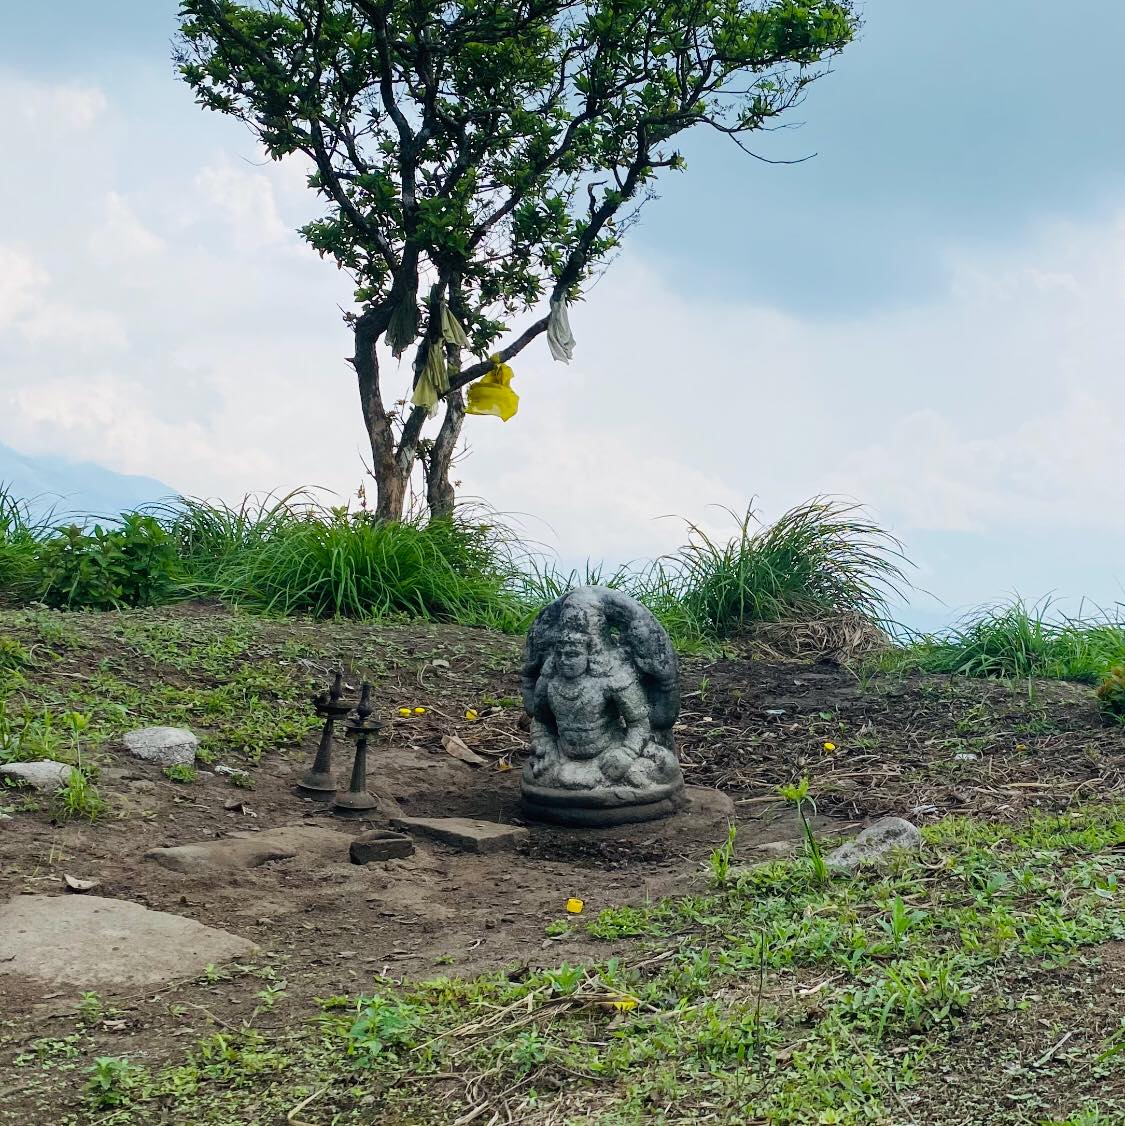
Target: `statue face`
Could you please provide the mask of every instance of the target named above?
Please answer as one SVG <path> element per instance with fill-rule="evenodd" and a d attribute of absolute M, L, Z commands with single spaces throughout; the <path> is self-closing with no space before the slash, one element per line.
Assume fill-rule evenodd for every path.
<path fill-rule="evenodd" d="M 586 673 L 589 663 L 589 638 L 581 633 L 567 631 L 560 636 L 555 653 L 555 663 L 558 673 L 566 679 L 573 679 Z"/>

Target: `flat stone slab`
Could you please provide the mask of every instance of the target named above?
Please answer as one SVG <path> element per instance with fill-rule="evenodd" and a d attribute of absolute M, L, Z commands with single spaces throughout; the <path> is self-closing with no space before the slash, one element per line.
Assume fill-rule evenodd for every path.
<path fill-rule="evenodd" d="M 60 788 L 65 786 L 74 772 L 74 768 L 68 765 L 49 760 L 13 763 L 0 766 L 0 780 L 28 787 L 40 792 L 53 794 Z"/>
<path fill-rule="evenodd" d="M 404 816 L 393 818 L 391 823 L 396 828 L 430 837 L 465 851 L 477 853 L 490 853 L 512 848 L 517 844 L 528 839 L 529 833 L 526 828 L 466 818 L 425 818 Z"/>
<path fill-rule="evenodd" d="M 138 759 L 165 767 L 175 765 L 190 765 L 194 763 L 199 743 L 198 737 L 190 730 L 170 727 L 150 727 L 132 731 L 123 736 L 122 741 L 125 748 Z"/>
<path fill-rule="evenodd" d="M 414 853 L 414 845 L 410 837 L 403 833 L 384 829 L 377 829 L 363 834 L 353 839 L 350 845 L 349 854 L 352 863 L 360 865 L 375 862 L 408 857 Z"/>
<path fill-rule="evenodd" d="M 114 987 L 147 987 L 200 974 L 208 964 L 219 964 L 254 953 L 258 947 L 245 939 L 180 916 L 151 910 L 133 902 L 91 895 L 42 896 L 21 894 L 0 907 L 0 998 L 7 978 L 22 978 L 54 985 L 68 985 L 87 990 Z"/>
<path fill-rule="evenodd" d="M 307 855 L 330 860 L 342 861 L 347 857 L 352 838 L 346 834 L 313 826 L 295 825 L 259 832 L 246 832 L 215 840 L 151 849 L 143 857 L 180 874 L 196 876 L 214 875 L 252 868 L 269 862 Z"/>

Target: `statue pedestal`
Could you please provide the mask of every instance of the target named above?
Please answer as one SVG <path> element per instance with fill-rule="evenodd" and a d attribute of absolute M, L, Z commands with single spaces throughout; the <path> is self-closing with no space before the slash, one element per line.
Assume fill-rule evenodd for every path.
<path fill-rule="evenodd" d="M 527 818 L 552 824 L 588 827 L 604 827 L 648 821 L 665 817 L 684 809 L 688 803 L 682 778 L 674 782 L 642 793 L 631 791 L 597 791 L 579 792 L 538 787 L 524 779 L 521 786 L 521 808 Z"/>

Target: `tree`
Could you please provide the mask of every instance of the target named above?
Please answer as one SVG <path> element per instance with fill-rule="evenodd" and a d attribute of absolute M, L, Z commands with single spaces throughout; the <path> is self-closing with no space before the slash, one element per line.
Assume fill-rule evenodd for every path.
<path fill-rule="evenodd" d="M 673 142 L 694 125 L 718 130 L 746 150 L 746 138 L 792 108 L 858 28 L 850 0 L 258 0 L 182 0 L 177 63 L 200 104 L 246 122 L 273 159 L 301 152 L 313 163 L 310 186 L 326 205 L 325 215 L 301 228 L 307 242 L 355 278 L 354 362 L 376 483 L 378 517 L 399 518 L 412 469 L 422 459 L 429 505 L 435 516 L 451 513 L 454 499 L 448 473 L 466 411 L 462 388 L 495 369 L 491 358 L 464 363 L 464 352 L 509 360 L 547 330 L 551 315 L 512 324 L 548 301 L 556 316 L 608 260 L 646 201 L 660 172 L 685 166 Z M 413 350 L 412 389 L 398 404 L 384 389 L 380 349 L 398 356 Z M 422 437 L 436 397 L 445 414 L 433 439 Z"/>

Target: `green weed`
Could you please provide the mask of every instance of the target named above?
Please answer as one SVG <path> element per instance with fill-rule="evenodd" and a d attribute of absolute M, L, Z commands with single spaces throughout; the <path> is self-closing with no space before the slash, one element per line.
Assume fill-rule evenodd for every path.
<path fill-rule="evenodd" d="M 95 1061 L 85 1087 L 86 1100 L 92 1108 L 100 1110 L 112 1109 L 128 1104 L 144 1073 L 138 1066 L 126 1060 L 114 1057 L 98 1057 Z"/>
<path fill-rule="evenodd" d="M 812 875 L 818 884 L 825 884 L 830 878 L 830 872 L 819 843 L 811 826 L 806 808 L 810 809 L 815 817 L 816 810 L 815 803 L 809 795 L 810 784 L 807 776 L 801 778 L 799 782 L 780 786 L 777 791 L 780 796 L 793 803 L 801 823 L 805 854 Z"/>

